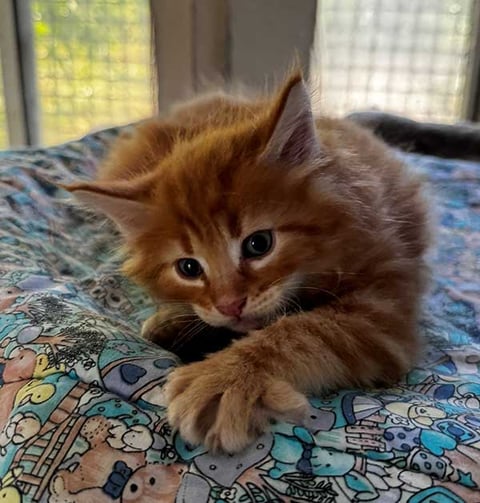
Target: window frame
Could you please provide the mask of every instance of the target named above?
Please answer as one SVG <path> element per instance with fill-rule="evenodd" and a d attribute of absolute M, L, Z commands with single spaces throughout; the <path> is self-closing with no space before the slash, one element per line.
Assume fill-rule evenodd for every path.
<path fill-rule="evenodd" d="M 168 110 L 172 103 L 192 96 L 197 92 L 213 86 L 222 86 L 231 81 L 250 84 L 266 84 L 265 76 L 277 78 L 296 57 L 308 74 L 309 58 L 315 31 L 315 10 L 320 0 L 304 0 L 292 10 L 281 0 L 243 0 L 239 3 L 235 0 L 149 0 L 151 25 L 152 55 L 157 83 L 157 107 L 160 112 Z M 2 0 L 0 4 L 0 49 L 8 134 L 10 146 L 33 146 L 41 143 L 40 107 L 39 103 L 32 17 L 30 0 Z M 480 0 L 474 0 L 472 16 L 472 49 L 467 74 L 463 111 L 463 120 L 480 121 Z M 253 15 L 257 19 L 268 21 L 268 30 L 255 34 L 255 44 L 251 43 L 250 20 Z M 271 45 L 272 33 L 283 33 L 277 40 L 281 50 L 259 51 L 255 49 L 264 42 Z M 297 30 L 288 26 L 306 26 L 300 37 Z M 241 64 L 246 61 L 253 61 L 252 65 Z M 278 13 L 273 19 L 270 12 Z M 279 52 L 283 61 L 278 61 Z"/>
<path fill-rule="evenodd" d="M 9 144 L 11 146 L 25 146 L 38 145 L 40 141 L 39 105 L 36 78 L 36 69 L 33 34 L 33 27 L 30 0 L 3 0 L 1 5 L 0 26 L 0 45 L 4 96 Z"/>

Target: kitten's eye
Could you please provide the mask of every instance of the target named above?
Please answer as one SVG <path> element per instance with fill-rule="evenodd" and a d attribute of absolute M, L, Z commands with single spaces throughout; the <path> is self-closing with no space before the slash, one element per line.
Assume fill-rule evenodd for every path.
<path fill-rule="evenodd" d="M 273 242 L 273 238 L 272 231 L 268 230 L 262 230 L 254 233 L 247 237 L 242 243 L 242 254 L 244 258 L 258 258 L 268 253 L 272 247 Z"/>
<path fill-rule="evenodd" d="M 192 279 L 200 276 L 204 272 L 200 264 L 197 260 L 190 258 L 185 258 L 183 259 L 179 259 L 176 264 L 177 270 L 181 276 Z"/>

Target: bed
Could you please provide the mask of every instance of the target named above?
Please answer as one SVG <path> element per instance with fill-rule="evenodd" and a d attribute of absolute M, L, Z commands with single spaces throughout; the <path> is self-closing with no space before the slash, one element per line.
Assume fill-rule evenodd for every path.
<path fill-rule="evenodd" d="M 212 455 L 203 448 L 186 445 L 166 423 L 162 387 L 168 372 L 181 363 L 176 356 L 139 338 L 141 322 L 153 312 L 147 297 L 118 273 L 117 236 L 97 218 L 67 203 L 68 195 L 52 183 L 93 177 L 99 161 L 120 130 L 108 129 L 58 147 L 0 152 L 0 502 L 100 503 L 137 501 L 146 502 L 240 503 L 287 502 L 346 502 L 351 501 L 460 503 L 480 500 L 480 164 L 403 153 L 408 164 L 425 176 L 436 204 L 438 225 L 437 245 L 431 257 L 434 279 L 420 324 L 426 347 L 416 367 L 394 389 L 346 390 L 310 398 L 310 417 L 304 425 L 278 424 L 242 453 L 234 456 Z"/>

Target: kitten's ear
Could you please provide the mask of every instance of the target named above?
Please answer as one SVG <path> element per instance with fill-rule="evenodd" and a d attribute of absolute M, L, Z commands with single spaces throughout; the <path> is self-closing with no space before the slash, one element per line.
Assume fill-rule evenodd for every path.
<path fill-rule="evenodd" d="M 320 143 L 315 126 L 309 94 L 301 74 L 297 74 L 291 77 L 281 92 L 273 111 L 270 136 L 266 147 L 262 155 L 262 160 L 273 162 L 278 161 L 293 165 L 302 164 L 320 158 L 322 153 Z"/>
<path fill-rule="evenodd" d="M 91 208 L 100 211 L 112 220 L 126 238 L 133 238 L 140 234 L 151 211 L 151 208 L 141 200 L 145 192 L 145 188 L 142 184 L 122 181 L 120 182 L 82 182 L 69 185 L 60 185 L 60 187 L 71 192 L 78 201 Z"/>

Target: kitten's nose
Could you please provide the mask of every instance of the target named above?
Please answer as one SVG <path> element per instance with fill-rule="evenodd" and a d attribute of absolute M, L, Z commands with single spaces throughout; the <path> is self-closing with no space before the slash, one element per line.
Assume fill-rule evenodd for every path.
<path fill-rule="evenodd" d="M 244 298 L 232 300 L 230 299 L 219 299 L 222 301 L 216 305 L 217 310 L 221 313 L 227 316 L 231 316 L 238 317 L 240 316 L 244 307 L 246 303 L 247 299 L 245 296 Z"/>

